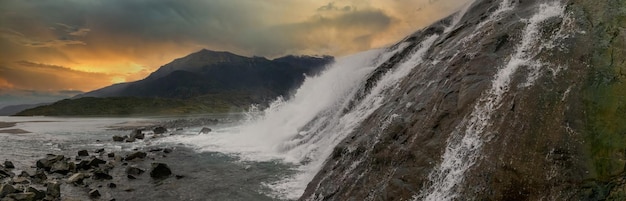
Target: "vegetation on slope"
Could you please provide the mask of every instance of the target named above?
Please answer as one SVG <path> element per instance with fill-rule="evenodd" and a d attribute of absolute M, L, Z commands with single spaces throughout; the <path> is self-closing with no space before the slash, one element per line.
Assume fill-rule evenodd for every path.
<path fill-rule="evenodd" d="M 592 39 L 594 46 L 590 56 L 591 66 L 589 78 L 583 92 L 584 96 L 587 126 L 585 136 L 585 141 L 587 145 L 591 173 L 598 181 L 594 190 L 599 198 L 617 199 L 626 198 L 626 187 L 624 183 L 626 166 L 626 51 L 626 0 L 591 1 L 577 0 L 588 22 L 589 35 Z"/>
<path fill-rule="evenodd" d="M 242 94 L 230 94 L 226 95 L 216 94 L 206 95 L 188 99 L 151 98 L 137 97 L 115 97 L 101 98 L 87 97 L 76 99 L 66 99 L 46 106 L 42 106 L 26 110 L 15 115 L 18 116 L 32 116 L 36 115 L 51 116 L 118 116 L 141 115 L 165 115 L 188 114 L 241 112 L 248 108 L 248 106 L 258 98 Z"/>

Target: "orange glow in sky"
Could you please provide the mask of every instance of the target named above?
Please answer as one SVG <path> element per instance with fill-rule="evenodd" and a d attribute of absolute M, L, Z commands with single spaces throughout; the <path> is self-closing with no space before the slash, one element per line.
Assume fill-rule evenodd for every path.
<path fill-rule="evenodd" d="M 34 93 L 57 93 L 63 91 L 89 91 L 116 83 L 138 80 L 176 58 L 182 57 L 203 48 L 231 52 L 246 56 L 276 57 L 291 54 L 328 55 L 339 56 L 385 46 L 396 42 L 405 36 L 451 13 L 470 1 L 468 0 L 342 0 L 330 1 L 308 0 L 285 0 L 197 1 L 183 0 L 177 1 L 159 0 L 147 1 L 101 0 L 62 1 L 58 0 L 38 1 L 2 0 L 0 6 L 0 102 L 9 100 L 2 98 L 18 96 L 26 91 Z"/>

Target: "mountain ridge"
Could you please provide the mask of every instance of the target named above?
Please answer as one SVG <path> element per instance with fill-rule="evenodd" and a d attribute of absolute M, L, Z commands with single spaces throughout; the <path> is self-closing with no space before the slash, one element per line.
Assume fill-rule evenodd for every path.
<path fill-rule="evenodd" d="M 146 101 L 150 98 L 158 98 L 160 102 L 171 102 L 188 108 L 198 104 L 199 111 L 182 110 L 176 110 L 175 114 L 216 112 L 243 111 L 250 105 L 266 105 L 280 96 L 289 98 L 291 91 L 297 88 L 304 80 L 305 76 L 313 76 L 325 69 L 326 65 L 334 62 L 334 58 L 330 56 L 315 57 L 309 56 L 297 56 L 289 55 L 271 60 L 261 57 L 246 57 L 227 52 L 213 51 L 204 49 L 181 58 L 176 59 L 169 63 L 162 66 L 145 78 L 137 81 L 115 84 L 75 96 L 68 100 L 64 100 L 62 104 L 56 104 L 29 109 L 21 112 L 16 115 L 53 115 L 57 114 L 70 115 L 99 115 L 124 113 L 119 111 L 122 106 L 114 101 L 120 101 L 127 105 L 135 105 L 139 107 L 145 107 L 140 101 Z M 77 105 L 86 106 L 85 100 L 91 100 L 101 103 L 110 105 L 112 111 L 98 110 L 71 110 L 74 112 L 67 112 L 55 107 L 70 108 L 73 100 Z M 210 97 L 209 99 L 221 104 L 207 104 L 196 99 L 200 97 Z M 167 114 L 167 108 L 157 108 L 153 113 Z M 248 101 L 234 101 L 235 97 Z M 225 107 L 227 108 L 209 108 L 213 106 Z M 165 107 L 165 104 L 156 104 L 160 107 Z M 101 98 L 99 99 L 83 99 L 85 98 Z M 182 101 L 173 101 L 178 98 Z"/>

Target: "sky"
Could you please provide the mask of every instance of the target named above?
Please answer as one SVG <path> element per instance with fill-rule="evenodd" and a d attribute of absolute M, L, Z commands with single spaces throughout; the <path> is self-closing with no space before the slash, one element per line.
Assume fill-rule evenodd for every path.
<path fill-rule="evenodd" d="M 135 81 L 143 78 L 163 65 L 175 59 L 203 49 L 232 52 L 240 55 L 273 58 L 290 54 L 342 56 L 374 48 L 384 47 L 400 40 L 407 35 L 448 15 L 463 6 L 468 0 L 213 0 L 0 0 L 0 108 L 7 105 L 53 101 L 121 82 Z"/>

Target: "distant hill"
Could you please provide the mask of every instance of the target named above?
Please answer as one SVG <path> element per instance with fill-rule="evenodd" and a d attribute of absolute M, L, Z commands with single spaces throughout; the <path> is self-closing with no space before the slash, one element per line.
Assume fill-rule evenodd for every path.
<path fill-rule="evenodd" d="M 40 106 L 51 104 L 52 103 L 40 103 L 38 104 L 26 104 L 14 105 L 6 106 L 0 109 L 0 116 L 8 116 L 16 114 L 24 110 L 37 107 Z"/>
<path fill-rule="evenodd" d="M 76 96 L 75 98 L 88 97 L 150 97 L 173 98 L 189 98 L 207 94 L 227 94 L 231 92 L 241 92 L 248 93 L 268 99 L 273 99 L 280 95 L 285 96 L 293 89 L 300 85 L 306 75 L 314 74 L 321 71 L 325 65 L 333 61 L 333 57 L 288 56 L 271 60 L 261 57 L 246 57 L 227 52 L 218 52 L 205 49 L 178 59 L 161 67 L 144 79 L 133 82 L 117 84 Z"/>
<path fill-rule="evenodd" d="M 16 115 L 45 115 L 49 116 L 66 115 L 115 115 L 138 114 L 175 114 L 240 111 L 252 104 L 264 105 L 280 96 L 287 96 L 302 83 L 306 75 L 313 75 L 322 71 L 326 65 L 334 61 L 334 57 L 328 56 L 317 57 L 307 56 L 287 56 L 271 60 L 261 57 L 246 57 L 227 52 L 219 52 L 204 49 L 181 58 L 177 59 L 161 67 L 147 77 L 139 81 L 116 84 L 76 96 L 71 99 L 63 100 L 51 105 L 34 108 L 19 113 Z M 179 106 L 188 109 L 171 109 Z M 146 102 L 154 102 L 154 105 L 146 105 Z"/>

